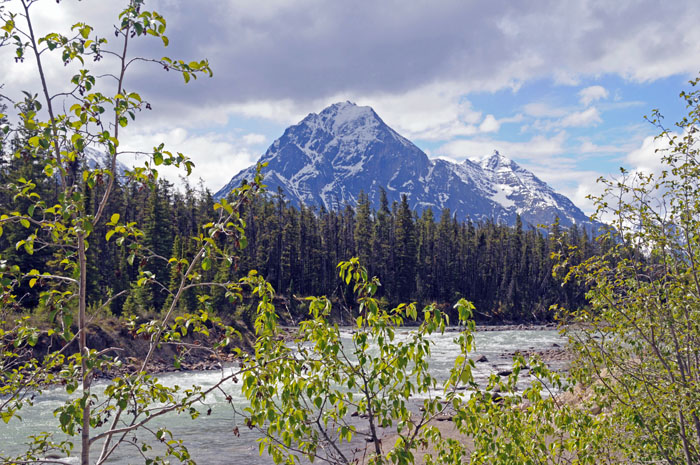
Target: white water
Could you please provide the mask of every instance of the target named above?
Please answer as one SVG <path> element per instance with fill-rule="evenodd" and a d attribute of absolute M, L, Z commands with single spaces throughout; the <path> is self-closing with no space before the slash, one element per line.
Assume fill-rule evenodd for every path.
<path fill-rule="evenodd" d="M 198 463 L 211 465 L 237 463 L 252 464 L 271 464 L 270 458 L 258 455 L 257 433 L 246 428 L 240 417 L 236 418 L 223 393 L 216 391 L 200 409 L 202 416 L 194 421 L 185 415 L 172 415 L 154 422 L 153 428 L 166 425 L 176 437 L 184 440 L 193 457 Z M 561 336 L 555 330 L 506 330 L 498 331 L 477 332 L 475 336 L 476 349 L 473 356 L 486 355 L 488 362 L 476 364 L 475 377 L 481 384 L 494 372 L 510 367 L 510 354 L 518 350 L 544 350 L 563 343 Z M 8 424 L 0 423 L 0 455 L 16 454 L 27 448 L 23 446 L 28 436 L 47 431 L 58 431 L 58 422 L 53 413 L 66 399 L 65 389 L 57 387 L 48 390 L 35 400 L 34 406 L 25 408 L 21 411 L 22 421 L 14 419 Z M 453 365 L 456 352 L 453 340 L 455 333 L 447 332 L 443 335 L 432 336 L 431 370 L 438 379 L 444 379 Z M 164 384 L 185 386 L 199 385 L 205 388 L 216 383 L 223 376 L 220 371 L 174 373 L 162 375 L 159 380 Z M 143 459 L 131 448 L 123 446 L 109 464 L 143 463 Z M 231 396 L 235 407 L 241 410 L 246 404 L 238 385 L 230 383 L 225 388 L 226 394 Z M 235 436 L 233 430 L 238 425 L 240 437 Z M 396 335 L 399 339 L 406 333 L 402 330 Z M 205 415 L 211 406 L 211 415 Z M 349 338 L 350 334 L 346 332 L 344 336 Z"/>

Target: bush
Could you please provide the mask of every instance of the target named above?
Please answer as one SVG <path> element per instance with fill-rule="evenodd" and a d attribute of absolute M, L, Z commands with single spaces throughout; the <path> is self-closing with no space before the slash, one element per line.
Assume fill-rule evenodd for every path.
<path fill-rule="evenodd" d="M 590 306 L 572 314 L 568 333 L 579 357 L 571 373 L 579 383 L 593 388 L 592 402 L 606 412 L 606 422 L 616 431 L 608 438 L 627 462 L 634 463 L 700 464 L 700 260 L 700 160 L 698 153 L 697 127 L 700 116 L 699 90 L 680 93 L 687 103 L 688 115 L 677 124 L 680 134 L 663 128 L 661 115 L 656 110 L 649 120 L 661 130 L 659 139 L 668 143 L 668 148 L 660 150 L 662 165 L 660 174 L 623 171 L 619 180 L 604 180 L 606 192 L 597 199 L 598 215 L 614 217 L 613 227 L 600 240 L 613 244 L 604 255 L 592 258 L 570 271 L 569 279 L 581 279 L 591 288 L 587 295 Z M 699 80 L 690 82 L 694 88 Z"/>

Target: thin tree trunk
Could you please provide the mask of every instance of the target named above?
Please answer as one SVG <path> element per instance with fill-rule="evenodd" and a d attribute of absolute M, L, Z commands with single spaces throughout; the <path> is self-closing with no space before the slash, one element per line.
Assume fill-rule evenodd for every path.
<path fill-rule="evenodd" d="M 79 330 L 79 350 L 81 357 L 82 381 L 83 398 L 85 399 L 83 414 L 81 436 L 81 465 L 89 465 L 90 451 L 90 411 L 91 407 L 90 400 L 90 375 L 87 362 L 88 350 L 86 338 L 86 271 L 87 267 L 86 252 L 86 247 L 84 233 L 79 233 L 78 236 L 79 280 L 79 316 L 78 320 Z"/>

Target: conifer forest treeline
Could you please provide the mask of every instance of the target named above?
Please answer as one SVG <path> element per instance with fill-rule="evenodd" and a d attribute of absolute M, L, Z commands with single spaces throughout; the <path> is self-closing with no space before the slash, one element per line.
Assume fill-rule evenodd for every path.
<path fill-rule="evenodd" d="M 427 208 L 419 214 L 409 208 L 407 200 L 390 205 L 383 194 L 379 210 L 372 209 L 366 195 L 361 194 L 356 205 L 347 205 L 339 211 L 291 206 L 279 191 L 248 205 L 245 212 L 247 245 L 234 266 L 214 262 L 209 269 L 202 271 L 201 282 L 219 282 L 243 276 L 254 268 L 273 284 L 290 314 L 298 316 L 303 302 L 297 298 L 312 295 L 325 295 L 342 303 L 351 302 L 352 290 L 338 279 L 337 262 L 356 256 L 382 284 L 378 294 L 387 305 L 410 300 L 448 305 L 463 297 L 472 301 L 477 309 L 477 319 L 487 322 L 522 321 L 548 321 L 554 318 L 550 306 L 556 303 L 571 309 L 584 305 L 584 288 L 572 283 L 564 284 L 553 276 L 553 253 L 576 246 L 575 262 L 595 254 L 597 246 L 584 230 L 574 228 L 567 230 L 554 225 L 548 233 L 521 223 L 510 227 L 491 222 L 475 223 L 455 218 L 448 209 L 436 213 Z M 133 286 L 141 266 L 165 282 L 173 271 L 167 261 L 172 256 L 185 258 L 195 245 L 191 238 L 200 233 L 198 226 L 207 222 L 215 202 L 211 193 L 202 187 L 195 188 L 183 181 L 178 188 L 162 179 L 154 190 L 138 185 L 120 185 L 109 208 L 128 222 L 133 221 L 142 225 L 150 256 L 134 259 L 127 244 L 106 240 L 107 227 L 91 235 L 90 254 L 96 255 L 99 266 L 89 272 L 89 301 L 96 304 L 114 296 L 109 309 L 115 315 L 159 312 L 168 301 L 168 292 L 159 285 Z M 3 256 L 29 269 L 43 269 L 62 266 L 48 248 L 37 247 L 33 255 L 15 251 L 15 243 L 23 232 L 18 225 L 15 232 L 8 226 L 0 242 Z M 5 186 L 7 178 L 45 179 L 39 171 L 42 165 L 35 160 L 3 157 L 0 186 Z M 242 311 L 229 301 L 223 290 L 210 301 L 202 303 L 193 289 L 182 302 L 183 311 L 192 311 L 204 303 L 224 315 Z M 41 307 L 38 296 L 42 286 L 27 287 L 20 289 L 20 304 L 23 309 Z M 49 200 L 55 188 L 49 180 L 36 188 Z M 14 203 L 13 193 L 3 187 L 0 202 L 10 204 Z M 91 191 L 90 202 L 100 201 L 100 183 Z M 223 237 L 218 237 L 221 248 L 234 247 Z M 75 176 L 82 170 L 76 166 Z"/>

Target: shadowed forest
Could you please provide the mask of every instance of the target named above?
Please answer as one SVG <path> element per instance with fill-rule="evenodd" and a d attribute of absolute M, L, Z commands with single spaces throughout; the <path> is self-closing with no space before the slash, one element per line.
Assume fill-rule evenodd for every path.
<path fill-rule="evenodd" d="M 367 196 L 361 193 L 357 205 L 347 205 L 338 211 L 292 206 L 285 202 L 283 193 L 257 198 L 241 212 L 245 225 L 246 243 L 233 264 L 225 260 L 214 261 L 211 268 L 203 271 L 202 281 L 223 282 L 239 279 L 255 269 L 270 282 L 280 295 L 287 297 L 287 310 L 303 316 L 293 296 L 325 295 L 347 306 L 353 301 L 351 288 L 338 281 L 336 264 L 357 255 L 371 274 L 382 278 L 378 295 L 387 306 L 404 301 L 445 304 L 468 297 L 479 310 L 475 318 L 486 323 L 552 321 L 554 316 L 549 306 L 556 304 L 575 309 L 584 304 L 585 289 L 579 284 L 562 282 L 553 276 L 554 254 L 576 246 L 572 263 L 577 264 L 595 254 L 601 246 L 585 230 L 574 227 L 566 230 L 555 224 L 548 230 L 524 226 L 519 219 L 514 228 L 492 222 L 476 223 L 456 219 L 448 209 L 437 213 L 428 208 L 419 214 L 410 210 L 406 201 L 389 205 L 383 192 L 379 210 L 371 209 Z M 125 221 L 142 225 L 143 243 L 148 250 L 148 257 L 136 263 L 129 249 L 106 239 L 108 225 L 97 225 L 88 252 L 94 258 L 88 279 L 88 303 L 96 305 L 123 291 L 131 291 L 128 298 L 119 296 L 111 301 L 109 308 L 113 315 L 154 313 L 169 305 L 167 290 L 159 284 L 129 287 L 138 279 L 139 267 L 153 273 L 156 281 L 168 283 L 171 269 L 166 258 L 190 256 L 196 244 L 188 239 L 202 232 L 201 226 L 213 221 L 215 200 L 207 189 L 191 187 L 184 179 L 184 188 L 176 188 L 168 181 L 160 181 L 150 188 L 138 183 L 116 183 L 109 208 Z M 22 263 L 22 268 L 43 269 L 60 266 L 48 250 L 36 249 L 31 256 L 15 249 L 15 245 L 24 231 L 21 225 L 9 225 L 0 240 L 2 254 Z M 5 154 L 0 175 L 0 185 L 7 186 L 15 178 L 40 179 L 42 167 L 32 158 L 12 158 Z M 225 292 L 215 290 L 210 304 L 222 316 L 241 311 L 227 299 Z M 26 284 L 19 290 L 23 308 L 39 307 L 40 286 L 31 288 Z M 44 178 L 37 189 L 49 203 L 58 202 L 56 180 Z M 183 311 L 195 311 L 198 301 L 197 290 L 188 290 L 178 306 Z M 105 189 L 98 183 L 93 189 L 87 189 L 86 203 L 93 212 Z M 225 235 L 216 237 L 219 248 L 237 250 L 241 244 L 230 243 Z M 12 194 L 7 187 L 0 189 L 0 203 L 11 202 Z M 172 291 L 178 283 L 172 280 Z M 76 165 L 76 174 L 83 171 Z"/>

